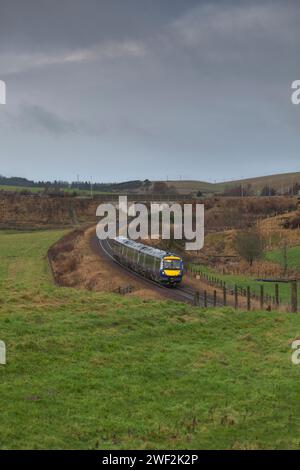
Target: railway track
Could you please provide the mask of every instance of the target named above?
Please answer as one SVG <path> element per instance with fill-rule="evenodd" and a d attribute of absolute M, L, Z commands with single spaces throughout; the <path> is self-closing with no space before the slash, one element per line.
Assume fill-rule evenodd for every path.
<path fill-rule="evenodd" d="M 126 266 L 114 258 L 110 245 L 108 240 L 99 240 L 97 237 L 97 240 L 99 247 L 105 255 L 109 259 L 123 270 L 130 272 L 130 274 L 146 283 L 155 287 L 156 288 L 166 291 L 176 300 L 192 304 L 194 304 L 195 300 L 195 290 L 189 287 L 185 286 L 180 286 L 173 288 L 163 285 L 158 282 L 147 278 L 141 274 Z M 213 305 L 213 297 L 208 294 L 206 299 L 208 307 Z M 199 292 L 199 297 L 200 305 L 204 305 L 205 298 L 204 297 L 204 293 Z M 218 306 L 222 304 L 217 303 Z"/>

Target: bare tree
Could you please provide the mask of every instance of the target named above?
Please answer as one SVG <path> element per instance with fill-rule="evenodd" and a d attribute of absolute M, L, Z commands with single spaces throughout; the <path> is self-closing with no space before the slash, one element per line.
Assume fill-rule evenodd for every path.
<path fill-rule="evenodd" d="M 248 231 L 242 231 L 237 234 L 235 242 L 235 246 L 236 250 L 240 256 L 248 262 L 251 267 L 254 261 L 254 260 L 262 258 L 263 254 L 263 246 L 261 238 L 259 232 L 256 230 L 250 230 Z"/>

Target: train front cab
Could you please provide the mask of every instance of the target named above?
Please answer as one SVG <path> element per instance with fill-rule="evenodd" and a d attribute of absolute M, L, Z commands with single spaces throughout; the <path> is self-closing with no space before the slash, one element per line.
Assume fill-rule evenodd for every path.
<path fill-rule="evenodd" d="M 160 272 L 160 278 L 161 282 L 168 284 L 175 285 L 180 283 L 182 279 L 183 273 L 183 263 L 181 258 L 177 256 L 173 255 L 167 255 L 162 258 Z"/>

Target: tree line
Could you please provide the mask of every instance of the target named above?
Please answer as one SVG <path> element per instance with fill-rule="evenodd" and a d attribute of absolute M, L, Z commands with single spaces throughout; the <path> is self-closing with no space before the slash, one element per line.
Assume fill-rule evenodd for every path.
<path fill-rule="evenodd" d="M 36 181 L 21 177 L 7 177 L 0 175 L 0 185 L 5 186 L 12 186 L 28 188 L 36 188 L 51 189 L 56 191 L 59 190 L 70 189 L 75 191 L 78 190 L 90 190 L 92 185 L 93 190 L 106 192 L 118 190 L 132 190 L 144 187 L 149 187 L 150 181 L 148 180 L 140 181 L 142 180 L 136 180 L 119 183 L 103 183 L 87 181 L 74 181 L 70 182 L 62 180 L 47 181 L 47 180 Z"/>

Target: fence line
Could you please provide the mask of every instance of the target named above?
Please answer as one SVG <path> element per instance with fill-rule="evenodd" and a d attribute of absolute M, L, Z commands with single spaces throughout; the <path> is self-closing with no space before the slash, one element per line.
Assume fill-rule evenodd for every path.
<path fill-rule="evenodd" d="M 191 276 L 200 279 L 210 286 L 215 287 L 221 290 L 222 303 L 225 307 L 228 303 L 228 295 L 233 296 L 233 305 L 237 310 L 239 307 L 239 297 L 245 298 L 247 310 L 251 310 L 252 301 L 256 301 L 262 309 L 266 308 L 267 310 L 278 309 L 283 306 L 290 307 L 290 311 L 297 313 L 298 311 L 298 300 L 297 281 L 291 281 L 291 303 L 284 303 L 280 297 L 279 283 L 275 283 L 274 290 L 274 294 L 272 295 L 265 293 L 264 285 L 260 285 L 260 292 L 258 293 L 255 291 L 251 290 L 250 286 L 244 287 L 240 286 L 237 284 L 232 285 L 213 275 L 203 271 L 198 267 L 192 264 L 188 266 L 187 271 Z M 214 289 L 214 299 L 217 294 Z"/>

